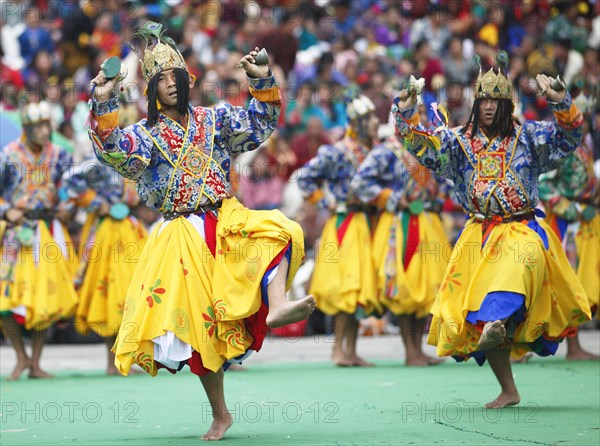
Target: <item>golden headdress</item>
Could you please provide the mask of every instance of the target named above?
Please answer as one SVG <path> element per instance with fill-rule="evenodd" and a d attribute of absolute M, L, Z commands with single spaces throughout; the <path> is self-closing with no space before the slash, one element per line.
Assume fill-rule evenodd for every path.
<path fill-rule="evenodd" d="M 180 68 L 188 71 L 185 61 L 176 44 L 170 37 L 164 35 L 163 25 L 155 22 L 149 21 L 138 28 L 132 37 L 131 46 L 138 56 L 141 64 L 142 74 L 147 83 L 157 74 L 163 71 L 176 68 Z"/>
<path fill-rule="evenodd" d="M 496 59 L 498 68 L 492 68 L 482 75 L 481 68 L 476 82 L 475 91 L 475 99 L 483 98 L 492 99 L 513 99 L 513 86 L 507 75 L 509 60 L 507 53 L 504 51 L 500 51 Z"/>

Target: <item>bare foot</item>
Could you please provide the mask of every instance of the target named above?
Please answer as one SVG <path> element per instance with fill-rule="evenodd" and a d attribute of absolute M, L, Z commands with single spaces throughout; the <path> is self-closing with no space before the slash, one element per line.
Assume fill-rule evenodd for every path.
<path fill-rule="evenodd" d="M 18 361 L 11 375 L 6 378 L 6 381 L 13 381 L 18 380 L 23 372 L 31 366 L 31 363 L 29 359 L 25 361 Z"/>
<path fill-rule="evenodd" d="M 501 321 L 498 320 L 493 322 L 487 322 L 484 327 L 478 345 L 478 350 L 483 351 L 491 349 L 497 346 L 502 343 L 505 338 L 506 334 L 506 330 L 504 326 Z"/>
<path fill-rule="evenodd" d="M 33 379 L 45 379 L 54 378 L 54 375 L 48 373 L 38 367 L 36 368 L 31 367 L 30 372 L 28 376 L 28 378 Z"/>
<path fill-rule="evenodd" d="M 446 360 L 443 358 L 438 358 L 429 356 L 423 353 L 421 356 L 426 362 L 427 360 L 428 365 L 437 365 L 444 362 Z"/>
<path fill-rule="evenodd" d="M 222 419 L 214 419 L 209 430 L 201 437 L 203 440 L 210 441 L 221 440 L 224 436 L 225 433 L 233 423 L 233 418 L 229 412 L 227 412 Z"/>
<path fill-rule="evenodd" d="M 332 360 L 335 365 L 339 367 L 349 367 L 353 365 L 352 359 L 342 353 L 334 353 L 332 356 Z"/>
<path fill-rule="evenodd" d="M 409 358 L 407 357 L 405 361 L 405 365 L 407 366 L 414 367 L 425 367 L 429 365 L 429 363 L 426 359 L 419 357 Z"/>
<path fill-rule="evenodd" d="M 374 367 L 375 365 L 374 363 L 368 362 L 366 361 L 362 358 L 356 355 L 352 358 L 352 360 L 351 365 L 357 367 Z"/>
<path fill-rule="evenodd" d="M 600 360 L 600 356 L 587 352 L 583 350 L 581 350 L 574 352 L 568 351 L 566 357 L 567 360 L 572 361 L 596 361 Z"/>
<path fill-rule="evenodd" d="M 520 401 L 520 397 L 516 389 L 513 391 L 503 391 L 494 401 L 487 403 L 484 407 L 487 409 L 500 409 L 508 406 L 517 405 Z"/>
<path fill-rule="evenodd" d="M 533 353 L 529 352 L 519 358 L 515 358 L 511 357 L 509 361 L 513 364 L 518 363 L 528 363 L 531 358 L 533 355 Z"/>
<path fill-rule="evenodd" d="M 313 296 L 311 295 L 297 301 L 287 301 L 283 303 L 276 308 L 270 309 L 266 319 L 267 326 L 271 328 L 276 328 L 306 319 L 314 310 L 316 306 L 316 302 Z"/>

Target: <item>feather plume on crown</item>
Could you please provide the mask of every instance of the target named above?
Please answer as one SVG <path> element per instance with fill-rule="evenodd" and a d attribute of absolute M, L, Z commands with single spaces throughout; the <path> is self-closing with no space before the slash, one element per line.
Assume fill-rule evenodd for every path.
<path fill-rule="evenodd" d="M 185 61 L 176 44 L 172 39 L 165 35 L 162 24 L 149 21 L 139 27 L 133 35 L 130 45 L 137 55 L 140 61 L 142 70 L 142 74 L 147 83 L 157 74 L 163 71 L 176 68 L 180 68 L 188 71 Z"/>

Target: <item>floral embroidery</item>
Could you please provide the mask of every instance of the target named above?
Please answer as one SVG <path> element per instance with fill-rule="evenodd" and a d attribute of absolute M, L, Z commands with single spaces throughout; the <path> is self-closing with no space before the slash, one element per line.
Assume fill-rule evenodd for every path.
<path fill-rule="evenodd" d="M 149 373 L 152 371 L 153 367 L 153 358 L 148 354 L 144 352 L 140 352 L 136 357 L 135 361 L 145 372 Z"/>
<path fill-rule="evenodd" d="M 155 301 L 158 305 L 162 302 L 161 298 L 158 296 L 164 294 L 166 290 L 163 288 L 157 288 L 160 284 L 161 283 L 161 279 L 157 279 L 154 284 L 150 288 L 150 295 L 146 297 L 146 301 L 148 302 L 148 307 L 152 308 Z"/>
<path fill-rule="evenodd" d="M 461 277 L 462 273 L 455 273 L 456 265 L 453 265 L 447 274 L 443 284 L 441 288 L 440 287 L 440 291 L 444 291 L 447 285 L 450 290 L 450 292 L 453 292 L 453 285 L 460 286 L 463 284 L 456 278 Z"/>
<path fill-rule="evenodd" d="M 225 335 L 227 343 L 234 347 L 237 347 L 243 345 L 244 338 L 241 326 L 237 324 L 236 326 L 226 331 Z"/>

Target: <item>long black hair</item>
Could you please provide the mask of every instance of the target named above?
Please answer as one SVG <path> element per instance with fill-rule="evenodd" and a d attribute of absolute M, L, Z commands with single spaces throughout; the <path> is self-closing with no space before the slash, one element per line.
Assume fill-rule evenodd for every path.
<path fill-rule="evenodd" d="M 180 116 L 184 116 L 188 113 L 189 99 L 189 94 L 190 90 L 189 85 L 189 75 L 186 70 L 179 68 L 174 69 L 176 83 L 177 95 L 177 101 L 176 110 Z M 159 112 L 157 104 L 158 96 L 158 85 L 160 74 L 160 72 L 149 81 L 147 90 L 148 104 L 148 113 L 147 122 L 149 126 L 153 126 L 157 123 Z"/>
<path fill-rule="evenodd" d="M 503 138 L 510 136 L 514 133 L 514 122 L 512 116 L 514 106 L 511 99 L 496 99 L 498 102 L 498 107 L 491 126 L 489 130 L 490 134 L 489 137 L 494 137 L 499 136 Z M 465 125 L 461 129 L 461 133 L 465 133 L 472 123 L 472 137 L 476 135 L 479 129 L 479 111 L 481 102 L 486 99 L 478 98 L 474 102 L 469 118 Z"/>

